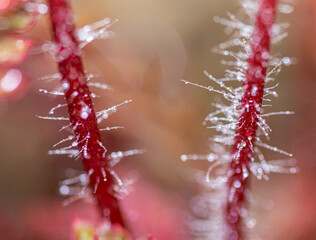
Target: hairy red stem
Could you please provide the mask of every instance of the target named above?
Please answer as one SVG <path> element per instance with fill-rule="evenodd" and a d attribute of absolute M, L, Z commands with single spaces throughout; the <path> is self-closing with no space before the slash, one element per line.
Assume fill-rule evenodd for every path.
<path fill-rule="evenodd" d="M 58 64 L 59 71 L 62 77 L 62 81 L 68 106 L 69 119 L 72 125 L 85 170 L 89 176 L 89 183 L 100 210 L 103 217 L 108 218 L 112 224 L 118 224 L 126 228 L 119 206 L 117 198 L 115 196 L 115 183 L 112 171 L 108 165 L 106 157 L 106 150 L 103 146 L 89 89 L 87 83 L 81 58 L 81 52 L 76 39 L 72 11 L 67 0 L 48 0 L 54 40 L 56 48 L 56 57 Z"/>
<path fill-rule="evenodd" d="M 227 239 L 232 240 L 238 240 L 243 239 L 242 229 L 243 225 L 242 219 L 245 215 L 249 173 L 250 171 L 249 167 L 254 153 L 254 146 L 256 137 L 256 133 L 260 119 L 259 118 L 261 110 L 265 80 L 270 53 L 271 32 L 272 26 L 275 20 L 277 0 L 261 0 L 258 13 L 251 40 L 251 52 L 248 61 L 248 69 L 246 73 L 246 79 L 243 85 L 244 94 L 242 100 L 242 112 L 239 118 L 235 136 L 235 141 L 232 150 L 232 159 L 229 170 L 228 189 L 228 197 L 225 210 L 227 219 L 228 231 Z"/>

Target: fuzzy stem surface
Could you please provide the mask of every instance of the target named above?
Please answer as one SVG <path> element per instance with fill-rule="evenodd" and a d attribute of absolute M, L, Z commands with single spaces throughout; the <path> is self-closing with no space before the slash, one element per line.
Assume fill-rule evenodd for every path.
<path fill-rule="evenodd" d="M 253 159 L 257 128 L 261 125 L 260 116 L 266 75 L 268 63 L 270 56 L 270 48 L 272 27 L 275 20 L 277 0 L 261 0 L 259 4 L 259 8 L 250 44 L 251 50 L 248 60 L 248 68 L 246 74 L 246 78 L 243 87 L 244 94 L 241 101 L 242 108 L 235 133 L 235 137 L 234 144 L 231 151 L 232 155 L 232 160 L 229 167 L 228 190 L 228 197 L 225 209 L 226 213 L 225 215 L 228 228 L 227 240 L 237 240 L 244 239 L 243 230 L 243 219 L 246 214 L 246 206 L 248 190 L 250 167 L 250 163 Z"/>
<path fill-rule="evenodd" d="M 87 84 L 87 80 L 81 58 L 81 52 L 76 39 L 75 32 L 75 28 L 72 11 L 67 0 L 48 0 L 50 10 L 50 14 L 57 61 L 59 71 L 62 77 L 62 84 L 68 106 L 68 111 L 69 117 L 78 145 L 85 170 L 89 177 L 89 184 L 96 200 L 102 216 L 107 219 L 113 224 L 118 224 L 123 227 L 126 228 L 119 206 L 118 200 L 115 196 L 115 178 L 106 158 L 106 150 L 102 143 L 90 92 Z"/>

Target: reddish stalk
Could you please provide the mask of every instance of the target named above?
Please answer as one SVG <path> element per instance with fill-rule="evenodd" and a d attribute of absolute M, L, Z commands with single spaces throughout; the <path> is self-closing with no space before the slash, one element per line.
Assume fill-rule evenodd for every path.
<path fill-rule="evenodd" d="M 114 178 L 106 158 L 106 150 L 103 146 L 89 89 L 87 85 L 86 78 L 81 58 L 81 52 L 74 33 L 75 29 L 72 12 L 67 0 L 48 0 L 54 40 L 56 47 L 56 57 L 58 64 L 59 71 L 62 77 L 62 82 L 65 92 L 65 97 L 67 101 L 68 107 L 69 118 L 72 125 L 85 170 L 89 177 L 89 182 L 91 189 L 98 204 L 102 217 L 106 218 L 113 224 L 117 224 L 126 228 L 113 187 L 115 186 Z"/>
<path fill-rule="evenodd" d="M 249 173 L 250 171 L 249 166 L 254 153 L 253 147 L 255 143 L 257 129 L 259 121 L 259 117 L 261 110 L 265 80 L 270 53 L 271 29 L 275 19 L 277 0 L 261 0 L 253 34 L 251 40 L 251 54 L 248 60 L 248 69 L 246 75 L 246 79 L 243 85 L 244 93 L 242 100 L 242 112 L 239 118 L 235 136 L 235 141 L 232 150 L 232 159 L 229 170 L 228 189 L 228 198 L 225 209 L 227 218 L 228 234 L 227 240 L 238 240 L 244 238 L 242 232 L 243 224 L 242 219 L 244 215 L 246 207 L 246 198 L 248 186 Z"/>

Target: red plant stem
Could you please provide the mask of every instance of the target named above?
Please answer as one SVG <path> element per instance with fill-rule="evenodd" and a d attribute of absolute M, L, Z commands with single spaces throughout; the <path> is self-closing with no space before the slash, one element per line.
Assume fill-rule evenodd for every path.
<path fill-rule="evenodd" d="M 227 219 L 228 231 L 228 235 L 227 239 L 232 240 L 236 240 L 243 239 L 242 228 L 243 224 L 242 219 L 245 214 L 248 183 L 250 162 L 253 157 L 254 151 L 253 147 L 255 143 L 257 128 L 260 120 L 259 118 L 261 110 L 266 73 L 270 54 L 271 29 L 275 19 L 277 0 L 261 0 L 253 34 L 251 38 L 251 52 L 248 61 L 248 69 L 246 73 L 246 79 L 243 85 L 244 94 L 241 102 L 243 110 L 239 118 L 235 136 L 235 141 L 232 150 L 232 159 L 229 170 L 228 189 L 228 198 L 225 210 Z"/>
<path fill-rule="evenodd" d="M 56 47 L 56 55 L 59 71 L 61 75 L 68 107 L 69 118 L 72 125 L 85 170 L 89 176 L 89 183 L 100 210 L 103 217 L 108 218 L 112 224 L 118 224 L 126 228 L 113 187 L 115 186 L 114 178 L 106 158 L 106 150 L 103 146 L 89 89 L 87 85 L 86 78 L 81 58 L 81 53 L 74 33 L 75 29 L 73 21 L 72 12 L 67 0 L 48 0 L 54 40 Z"/>

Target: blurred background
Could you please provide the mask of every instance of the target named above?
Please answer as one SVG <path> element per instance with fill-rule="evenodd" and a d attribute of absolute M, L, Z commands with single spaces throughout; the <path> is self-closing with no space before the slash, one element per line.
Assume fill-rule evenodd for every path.
<path fill-rule="evenodd" d="M 114 39 L 94 41 L 83 49 L 83 59 L 87 72 L 100 75 L 97 80 L 113 86 L 114 91 L 96 91 L 101 97 L 95 100 L 95 109 L 102 110 L 131 98 L 133 102 L 123 106 L 100 126 L 122 126 L 126 128 L 106 132 L 101 135 L 109 151 L 127 150 L 139 148 L 147 150 L 145 154 L 124 159 L 116 168 L 122 178 L 132 176 L 138 179 L 129 196 L 122 200 L 122 206 L 137 236 L 144 236 L 151 232 L 160 240 L 191 239 L 186 226 L 192 197 L 198 193 L 198 187 L 192 179 L 192 169 L 207 169 L 207 162 L 180 162 L 180 154 L 208 153 L 208 139 L 215 132 L 205 129 L 201 124 L 205 116 L 213 110 L 211 104 L 216 100 L 216 95 L 180 82 L 181 78 L 204 85 L 210 84 L 202 70 L 206 70 L 217 77 L 223 76 L 225 68 L 220 63 L 222 56 L 212 53 L 212 48 L 227 39 L 223 27 L 213 21 L 214 16 L 225 16 L 226 12 L 236 13 L 239 8 L 236 0 L 132 0 L 73 0 L 72 4 L 77 26 L 81 27 L 107 17 L 120 20 L 111 28 L 116 34 Z M 35 115 L 48 116 L 48 111 L 63 100 L 38 93 L 40 88 L 53 90 L 58 82 L 38 80 L 43 76 L 57 73 L 56 64 L 48 53 L 40 53 L 41 46 L 52 39 L 48 15 L 41 15 L 34 27 L 22 36 L 35 41 L 26 60 L 18 63 L 18 67 L 24 75 L 20 88 L 8 94 L 0 93 L 0 227 L 1 239 L 11 240 L 69 240 L 69 227 L 74 216 L 95 220 L 97 214 L 91 204 L 78 202 L 62 208 L 63 197 L 58 194 L 59 183 L 72 171 L 81 169 L 81 163 L 65 157 L 51 156 L 47 153 L 55 143 L 69 135 L 58 131 L 63 125 L 57 121 L 46 121 L 39 119 Z M 315 98 L 316 82 L 316 0 L 297 0 L 293 14 L 280 16 L 278 20 L 290 22 L 289 37 L 273 49 L 283 55 L 293 57 L 297 60 L 297 64 L 283 69 L 277 78 L 279 98 L 274 99 L 271 111 L 292 110 L 297 114 L 290 116 L 278 116 L 269 118 L 269 125 L 273 129 L 269 143 L 294 154 L 301 172 L 295 175 L 271 174 L 269 182 L 253 180 L 251 187 L 257 202 L 268 202 L 269 209 L 253 203 L 250 208 L 257 219 L 255 229 L 263 239 L 282 240 L 316 240 L 316 158 L 316 102 Z M 266 150 L 266 159 L 277 159 L 283 156 Z M 59 110 L 60 115 L 66 115 L 66 110 Z M 1 67 L 2 78 L 6 69 Z M 31 45 L 26 41 L 25 46 Z"/>

